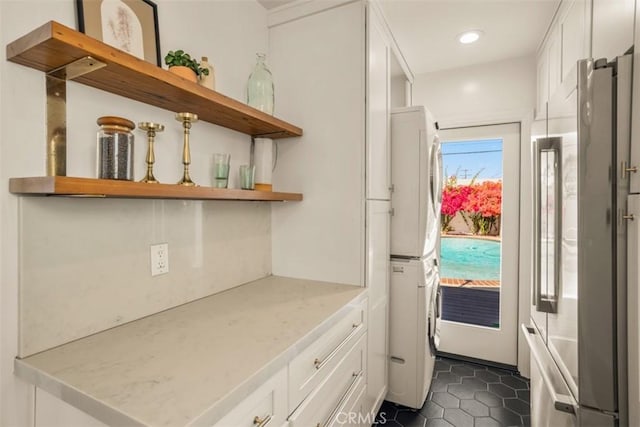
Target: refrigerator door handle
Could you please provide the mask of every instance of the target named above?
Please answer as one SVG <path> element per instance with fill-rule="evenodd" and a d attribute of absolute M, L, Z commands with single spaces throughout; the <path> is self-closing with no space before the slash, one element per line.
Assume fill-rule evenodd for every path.
<path fill-rule="evenodd" d="M 533 246 L 535 263 L 533 271 L 534 275 L 533 298 L 532 302 L 538 312 L 557 313 L 557 305 L 560 283 L 561 220 L 562 176 L 561 178 L 562 137 L 547 137 L 534 140 L 533 167 L 534 175 L 533 179 L 534 189 L 534 233 Z M 541 288 L 546 284 L 546 291 Z"/>
<path fill-rule="evenodd" d="M 552 359 L 545 362 L 545 356 L 549 359 L 551 357 L 545 354 L 546 350 L 543 344 L 536 342 L 535 336 L 536 332 L 534 328 L 522 324 L 521 328 L 528 344 L 533 358 L 538 366 L 544 382 L 554 404 L 554 408 L 559 411 L 576 415 L 578 406 L 572 395 L 563 393 L 556 389 L 549 373 L 550 368 L 555 368 L 558 376 L 562 377 Z"/>

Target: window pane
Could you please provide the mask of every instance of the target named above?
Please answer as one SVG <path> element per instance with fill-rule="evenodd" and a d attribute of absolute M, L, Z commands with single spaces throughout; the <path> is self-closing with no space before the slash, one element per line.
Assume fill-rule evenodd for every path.
<path fill-rule="evenodd" d="M 443 320 L 496 328 L 500 326 L 501 253 L 502 173 L 502 139 L 489 139 L 468 141 L 442 141 L 443 164 L 446 183 L 444 188 L 441 215 L 441 276 L 443 300 Z"/>

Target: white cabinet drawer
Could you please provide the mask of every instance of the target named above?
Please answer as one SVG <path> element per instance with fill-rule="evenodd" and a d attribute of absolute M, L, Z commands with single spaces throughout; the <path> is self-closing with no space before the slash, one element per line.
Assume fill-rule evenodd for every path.
<path fill-rule="evenodd" d="M 329 330 L 294 359 L 289 366 L 289 404 L 291 409 L 295 409 L 310 392 L 333 370 L 340 360 L 349 350 L 353 344 L 364 332 L 366 328 L 366 300 L 360 304 L 352 307 L 348 314 Z"/>
<path fill-rule="evenodd" d="M 345 357 L 338 361 L 337 367 L 327 377 L 302 403 L 289 417 L 289 426 L 294 427 L 327 426 L 335 422 L 339 411 L 356 391 L 365 386 L 365 380 L 366 334 L 361 336 Z"/>
<path fill-rule="evenodd" d="M 330 427 L 352 427 L 369 426 L 372 422 L 374 418 L 374 414 L 366 414 L 364 409 L 366 385 L 363 377 L 352 387 L 352 391 L 345 396 L 343 404 L 335 412 L 327 424 Z"/>
<path fill-rule="evenodd" d="M 288 412 L 287 403 L 287 369 L 285 367 L 259 387 L 219 421 L 214 427 L 279 427 L 285 424 Z"/>

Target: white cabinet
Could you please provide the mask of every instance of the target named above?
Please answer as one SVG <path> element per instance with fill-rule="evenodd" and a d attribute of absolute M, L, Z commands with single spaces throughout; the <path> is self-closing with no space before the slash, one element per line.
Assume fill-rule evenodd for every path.
<path fill-rule="evenodd" d="M 94 427 L 106 427 L 107 425 L 87 414 L 41 389 L 36 387 L 35 410 L 35 427 L 67 427 L 71 426 Z"/>
<path fill-rule="evenodd" d="M 273 274 L 367 286 L 370 290 L 369 318 L 377 323 L 374 333 L 369 335 L 368 347 L 365 409 L 376 412 L 387 389 L 387 336 L 389 260 L 390 138 L 391 55 L 396 45 L 375 3 L 363 0 L 347 2 L 297 2 L 285 10 L 275 11 L 269 16 L 270 34 L 270 64 L 278 93 L 278 115 L 299 122 L 305 131 L 298 145 L 282 147 L 278 153 L 279 163 L 273 175 L 273 184 L 284 188 L 296 182 L 305 195 L 305 204 L 272 206 Z"/>
<path fill-rule="evenodd" d="M 564 83 L 568 82 L 567 86 L 574 86 L 577 78 L 576 71 L 576 64 L 579 59 L 590 57 L 590 36 L 591 32 L 590 21 L 590 0 L 563 0 L 554 19 L 551 23 L 545 39 L 537 55 L 537 89 L 536 120 L 545 116 L 547 102 L 559 93 Z"/>
<path fill-rule="evenodd" d="M 342 359 L 338 365 L 328 376 L 293 412 L 289 417 L 289 427 L 296 427 L 322 426 L 334 424 L 340 424 L 340 417 L 344 415 L 342 411 L 346 403 L 354 393 L 358 394 L 365 389 L 366 349 L 366 337 L 361 337 L 350 350 L 348 354 Z"/>
<path fill-rule="evenodd" d="M 247 372 L 225 379 L 225 388 L 212 393 L 216 399 L 190 409 L 181 415 L 180 400 L 174 410 L 173 419 L 191 420 L 188 425 L 212 425 L 216 427 L 273 427 L 296 426 L 358 425 L 366 415 L 364 408 L 367 372 L 368 299 L 364 290 L 358 291 L 356 299 L 342 305 L 336 304 L 337 292 L 347 292 L 354 296 L 353 289 L 334 290 L 290 295 L 286 292 L 279 293 L 279 307 L 285 307 L 287 298 L 292 298 L 296 301 L 310 297 L 313 304 L 325 307 L 323 317 L 316 312 L 309 313 L 316 327 L 299 330 L 291 335 L 281 331 L 264 339 L 278 341 L 276 354 L 268 348 L 264 357 L 253 357 L 246 365 Z M 35 427 L 67 427 L 71 426 L 96 427 L 132 425 L 137 418 L 148 424 L 152 414 L 140 413 L 135 400 L 127 399 L 128 407 L 110 405 L 90 391 L 85 396 L 82 389 L 71 392 L 61 379 L 41 374 L 50 379 L 42 382 L 42 386 L 50 387 L 54 394 L 36 388 Z M 221 375 L 211 371 L 201 372 L 205 376 L 222 377 L 229 370 L 239 368 L 226 366 L 216 368 Z M 284 316 L 285 320 L 298 321 L 297 317 Z M 305 286 L 304 282 L 297 281 L 296 286 Z M 55 396 L 59 394 L 71 404 Z M 120 394 L 131 397 L 125 390 Z M 198 370 L 197 362 L 192 369 Z M 292 336 L 301 338 L 292 341 Z"/>
<path fill-rule="evenodd" d="M 369 290 L 369 327 L 367 354 L 367 386 L 364 404 L 365 412 L 375 413 L 380 407 L 386 395 L 388 387 L 388 313 L 390 250 L 391 147 L 390 140 L 390 88 L 391 84 L 390 67 L 391 53 L 390 40 L 378 10 L 370 4 L 367 10 L 368 63 L 367 68 L 367 119 L 366 150 L 367 156 L 366 179 L 367 192 L 366 211 L 366 247 L 367 251 L 365 283 Z"/>
<path fill-rule="evenodd" d="M 627 267 L 628 271 L 627 278 L 628 287 L 627 291 L 628 341 L 628 385 L 629 399 L 628 403 L 629 413 L 628 425 L 633 426 L 640 425 L 640 315 L 638 310 L 640 299 L 640 172 L 630 174 L 630 192 L 636 194 L 632 194 L 628 197 L 627 214 L 634 214 L 635 220 L 627 222 Z M 640 30 L 636 27 L 635 36 L 635 44 L 636 48 L 633 57 L 633 84 L 631 130 L 631 152 L 630 167 L 640 167 L 640 53 L 638 49 L 640 45 Z M 636 26 L 640 28 L 640 8 L 636 8 Z"/>
<path fill-rule="evenodd" d="M 549 392 L 549 385 L 546 384 L 540 366 L 536 361 L 532 360 L 530 370 L 530 384 L 531 394 L 530 398 L 531 420 L 531 426 L 536 427 L 576 427 L 578 424 L 574 416 L 565 412 L 561 412 L 554 409 L 555 397 Z"/>
<path fill-rule="evenodd" d="M 389 201 L 379 201 L 369 200 L 367 203 L 367 245 L 369 249 L 367 253 L 367 270 L 366 279 L 369 290 L 369 299 L 371 307 L 377 306 L 379 303 L 388 298 L 389 292 L 389 288 L 390 266 L 389 262 L 390 256 L 390 210 L 391 206 Z"/>
<path fill-rule="evenodd" d="M 633 46 L 635 0 L 593 0 L 592 56 L 595 58 L 606 58 L 610 60 L 625 53 L 629 48 Z"/>
<path fill-rule="evenodd" d="M 367 34 L 368 38 L 367 65 L 367 122 L 366 146 L 367 164 L 366 171 L 367 199 L 389 200 L 390 196 L 390 117 L 389 113 L 390 75 L 390 47 L 380 18 L 370 6 L 367 10 L 368 18 Z"/>
<path fill-rule="evenodd" d="M 367 285 L 369 289 L 369 315 L 367 388 L 366 407 L 370 410 L 376 411 L 380 406 L 386 395 L 388 387 L 388 322 L 390 266 L 389 258 L 390 236 L 390 202 L 368 200 L 367 205 L 367 245 L 369 249 L 367 257 Z"/>
<path fill-rule="evenodd" d="M 632 87 L 633 89 L 632 100 L 631 137 L 631 150 L 630 167 L 637 167 L 638 171 L 630 174 L 630 193 L 640 193 L 640 6 L 636 11 L 636 26 L 638 27 L 635 32 L 635 50 L 633 56 L 633 82 Z"/>
<path fill-rule="evenodd" d="M 554 97 L 563 83 L 568 82 L 568 86 L 575 86 L 577 61 L 588 57 L 612 59 L 624 53 L 633 45 L 635 0 L 563 0 L 551 24 L 537 57 L 537 111 L 536 118 L 542 117 L 545 102 Z"/>
<path fill-rule="evenodd" d="M 546 105 L 549 99 L 549 77 L 548 54 L 548 50 L 545 48 L 539 53 L 537 61 L 537 92 L 536 115 L 536 120 L 546 116 Z"/>
<path fill-rule="evenodd" d="M 289 376 L 288 380 L 289 394 L 289 427 L 302 426 L 356 425 L 366 412 L 362 411 L 366 387 L 367 367 L 367 339 L 369 324 L 367 316 L 368 300 L 361 303 L 351 306 L 339 321 L 312 344 L 295 357 L 289 364 Z"/>
<path fill-rule="evenodd" d="M 366 389 L 365 384 L 362 384 L 358 387 L 354 387 L 353 392 L 346 396 L 343 404 L 339 409 L 333 419 L 328 423 L 328 427 L 370 427 L 375 416 L 376 415 L 367 413 L 364 404 L 364 397 Z"/>
<path fill-rule="evenodd" d="M 271 23 L 269 35 L 269 65 L 273 74 L 278 99 L 276 106 L 278 116 L 290 119 L 297 118 L 305 131 L 298 144 L 279 144 L 277 165 L 273 173 L 273 188 L 293 188 L 304 189 L 305 203 L 272 205 L 272 274 L 356 285 L 364 285 L 364 241 L 365 153 L 365 8 L 359 1 L 308 15 L 289 17 L 283 23 Z M 312 7 L 325 2 L 306 2 Z"/>
<path fill-rule="evenodd" d="M 537 68 L 536 72 L 537 80 L 537 86 L 536 119 L 546 116 L 546 105 L 552 95 L 560 83 L 561 67 L 561 49 L 560 32 L 557 25 L 552 25 L 544 42 L 537 56 Z"/>
<path fill-rule="evenodd" d="M 559 25 L 559 30 L 561 38 L 561 81 L 563 82 L 570 78 L 576 80 L 576 65 L 578 60 L 583 59 L 589 56 L 588 41 L 589 30 L 587 32 L 588 22 L 588 2 L 584 0 L 573 0 L 568 2 L 568 6 L 562 16 Z"/>
<path fill-rule="evenodd" d="M 215 425 L 215 427 L 254 427 L 258 426 L 262 427 L 268 424 L 272 426 L 280 426 L 286 422 L 288 413 L 287 392 L 287 368 L 285 367 L 260 386 L 247 397 L 219 421 Z"/>
<path fill-rule="evenodd" d="M 561 43 L 560 32 L 559 28 L 553 28 L 547 41 L 547 53 L 548 57 L 547 61 L 548 67 L 548 86 L 549 84 L 548 92 L 550 97 L 555 93 L 561 82 L 561 64 L 562 60 Z"/>
<path fill-rule="evenodd" d="M 388 31 L 375 6 L 368 1 L 353 1 L 337 6 L 332 2 L 296 2 L 284 11 L 274 11 L 269 18 L 270 64 L 278 94 L 277 112 L 279 116 L 298 121 L 305 131 L 298 144 L 279 147 L 277 166 L 273 173 L 273 187 L 304 189 L 305 203 L 272 205 L 272 262 L 273 274 L 365 286 L 366 252 L 365 231 L 366 199 L 390 200 L 389 131 L 390 51 L 391 41 Z"/>
<path fill-rule="evenodd" d="M 359 305 L 350 309 L 348 314 L 326 333 L 303 351 L 289 364 L 289 402 L 292 408 L 297 407 L 327 376 L 331 372 L 359 338 L 363 335 L 366 328 L 367 305 Z"/>
<path fill-rule="evenodd" d="M 358 418 L 361 411 L 351 415 L 349 411 L 360 410 L 363 405 L 367 371 L 366 354 L 368 321 L 367 316 L 367 299 L 355 304 L 349 305 L 339 320 L 310 345 L 304 349 L 276 374 L 257 388 L 218 422 L 214 427 L 243 427 L 270 426 L 279 427 L 285 425 L 289 427 L 303 426 L 352 425 L 348 420 L 349 416 Z"/>
<path fill-rule="evenodd" d="M 388 389 L 389 329 L 388 315 L 389 311 L 389 300 L 385 299 L 369 312 L 370 332 L 368 342 L 368 354 L 367 361 L 368 365 L 367 378 L 367 387 L 365 403 L 365 413 L 369 412 L 376 413 L 379 409 L 387 394 Z"/>

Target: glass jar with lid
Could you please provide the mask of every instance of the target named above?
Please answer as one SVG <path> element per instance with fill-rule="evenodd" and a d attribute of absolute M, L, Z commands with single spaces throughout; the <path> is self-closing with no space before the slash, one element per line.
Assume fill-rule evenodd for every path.
<path fill-rule="evenodd" d="M 100 127 L 97 136 L 97 178 L 102 179 L 133 180 L 133 170 L 134 136 L 132 132 L 135 127 L 133 122 L 124 118 L 112 116 L 106 116 L 98 118 L 97 123 Z"/>

